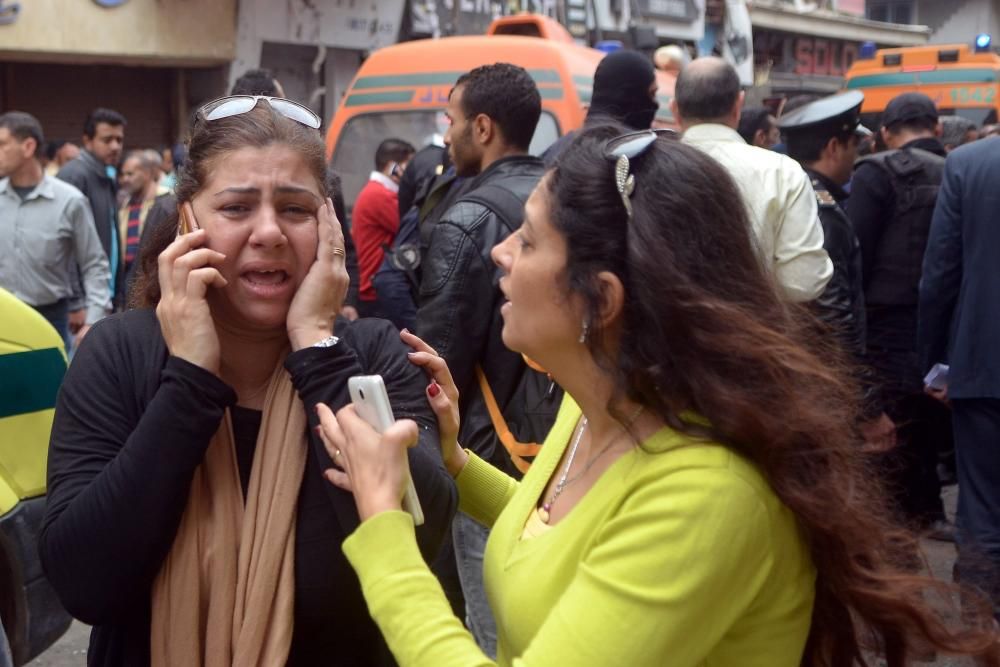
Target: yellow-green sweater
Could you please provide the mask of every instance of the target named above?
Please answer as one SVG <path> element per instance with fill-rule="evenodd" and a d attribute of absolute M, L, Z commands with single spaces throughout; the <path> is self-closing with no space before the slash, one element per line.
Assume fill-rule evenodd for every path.
<path fill-rule="evenodd" d="M 795 520 L 754 466 L 723 446 L 701 443 L 665 428 L 636 449 L 618 459 L 567 515 L 547 533 L 522 540 L 523 526 L 557 467 L 581 412 L 577 405 L 567 398 L 536 462 L 520 484 L 473 455 L 457 479 L 462 510 L 492 528 L 485 555 L 485 583 L 498 626 L 498 659 L 495 663 L 484 656 L 452 611 L 439 585 L 419 555 L 409 514 L 389 511 L 367 520 L 344 542 L 343 549 L 358 574 L 371 612 L 401 667 L 477 667 L 483 665 L 545 666 L 798 667 L 809 628 L 814 596 L 815 571 Z"/>

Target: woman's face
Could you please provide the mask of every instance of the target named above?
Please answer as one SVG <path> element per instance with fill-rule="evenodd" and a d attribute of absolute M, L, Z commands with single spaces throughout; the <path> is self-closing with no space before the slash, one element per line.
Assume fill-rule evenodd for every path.
<path fill-rule="evenodd" d="M 228 285 L 210 290 L 208 299 L 215 318 L 224 325 L 243 330 L 272 330 L 283 328 L 292 298 L 315 260 L 318 240 L 317 215 L 323 201 L 319 184 L 300 155 L 283 143 L 262 148 L 243 148 L 223 155 L 215 160 L 204 187 L 193 197 L 192 204 L 197 224 L 206 230 L 207 246 L 227 256 L 219 268 Z"/>
<path fill-rule="evenodd" d="M 583 319 L 583 309 L 578 299 L 568 296 L 563 278 L 567 261 L 567 248 L 565 240 L 552 223 L 548 205 L 549 195 L 543 179 L 526 202 L 524 222 L 517 231 L 492 249 L 491 256 L 505 274 L 499 282 L 506 301 L 501 308 L 504 325 L 502 332 L 503 342 L 508 348 L 523 353 L 545 365 L 544 359 L 553 351 L 565 351 L 568 347 L 579 345 Z"/>

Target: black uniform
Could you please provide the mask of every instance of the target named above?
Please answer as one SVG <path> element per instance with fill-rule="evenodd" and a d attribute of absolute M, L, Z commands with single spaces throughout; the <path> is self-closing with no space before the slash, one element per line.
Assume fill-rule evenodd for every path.
<path fill-rule="evenodd" d="M 867 332 L 860 248 L 857 237 L 843 208 L 848 196 L 842 185 L 815 169 L 804 167 L 816 193 L 819 215 L 824 234 L 824 246 L 834 266 L 833 277 L 813 305 L 819 317 L 829 325 L 845 350 L 860 364 L 865 356 Z M 818 160 L 821 148 L 833 138 L 849 137 L 853 133 L 867 132 L 860 125 L 860 107 L 864 98 L 860 92 L 853 91 L 812 102 L 784 116 L 779 122 L 791 156 L 806 164 L 811 164 Z"/>

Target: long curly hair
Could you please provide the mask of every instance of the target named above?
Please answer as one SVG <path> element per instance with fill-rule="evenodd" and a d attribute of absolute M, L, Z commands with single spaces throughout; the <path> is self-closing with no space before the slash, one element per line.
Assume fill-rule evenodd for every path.
<path fill-rule="evenodd" d="M 630 221 L 615 184 L 614 165 L 605 154 L 606 142 L 626 130 L 619 126 L 601 126 L 582 132 L 543 180 L 554 224 L 567 241 L 565 289 L 583 296 L 593 324 L 601 322 L 602 294 L 594 276 L 611 270 L 624 284 L 626 299 L 617 344 L 610 344 L 611 332 L 592 327 L 587 343 L 597 362 L 615 379 L 616 394 L 644 404 L 675 430 L 726 445 L 755 464 L 798 521 L 817 571 L 813 619 L 802 663 L 806 667 L 847 667 L 868 664 L 866 654 L 883 654 L 890 667 L 903 667 L 912 655 L 931 649 L 947 653 L 976 655 L 987 665 L 1000 665 L 995 625 L 984 601 L 965 591 L 963 614 L 954 609 L 957 587 L 913 574 L 920 553 L 915 536 L 895 522 L 857 434 L 859 394 L 850 365 L 806 310 L 784 302 L 757 248 L 739 190 L 723 168 L 703 152 L 664 136 L 630 162 L 635 184 Z M 708 425 L 681 418 L 690 409 L 705 417 Z M 929 592 L 940 592 L 940 605 L 925 601 Z"/>

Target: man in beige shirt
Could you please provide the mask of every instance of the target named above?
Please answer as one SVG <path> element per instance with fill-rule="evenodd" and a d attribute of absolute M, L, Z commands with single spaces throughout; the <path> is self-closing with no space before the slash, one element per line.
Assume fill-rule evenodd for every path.
<path fill-rule="evenodd" d="M 818 215 L 817 201 L 809 179 L 799 164 L 785 155 L 746 144 L 737 131 L 743 99 L 737 74 L 730 64 L 720 58 L 699 58 L 683 69 L 676 83 L 673 111 L 684 132 L 683 141 L 704 151 L 723 165 L 729 172 L 743 193 L 762 259 L 772 271 L 788 299 L 795 302 L 811 301 L 820 295 L 833 274 L 833 266 L 823 246 L 824 237 Z"/>

